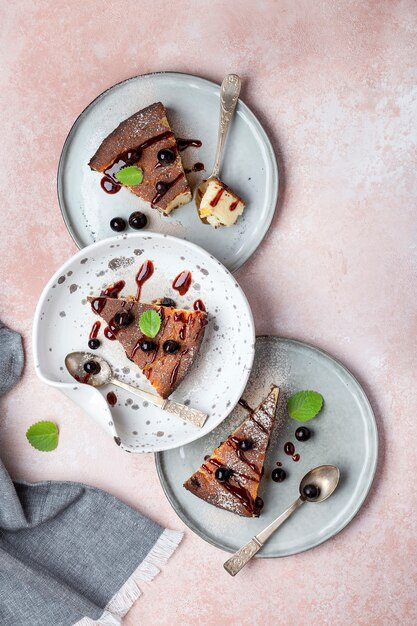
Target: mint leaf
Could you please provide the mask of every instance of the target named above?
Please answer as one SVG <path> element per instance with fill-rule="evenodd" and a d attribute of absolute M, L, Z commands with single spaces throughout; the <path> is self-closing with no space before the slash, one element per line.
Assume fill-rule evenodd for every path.
<path fill-rule="evenodd" d="M 26 436 L 30 444 L 36 449 L 42 451 L 52 451 L 58 446 L 58 428 L 56 424 L 50 421 L 41 421 L 30 426 L 26 433 Z"/>
<path fill-rule="evenodd" d="M 159 315 L 156 311 L 152 309 L 148 309 L 140 316 L 139 323 L 139 327 L 143 334 L 150 338 L 154 338 L 160 330 L 161 323 L 161 319 Z"/>
<path fill-rule="evenodd" d="M 136 166 L 127 166 L 118 171 L 114 176 L 121 183 L 127 186 L 133 186 L 137 185 L 141 183 L 143 179 L 143 173 L 142 169 Z"/>
<path fill-rule="evenodd" d="M 291 418 L 302 422 L 306 422 L 312 419 L 321 411 L 323 404 L 323 397 L 318 392 L 312 391 L 301 391 L 294 394 L 288 399 L 287 406 L 288 412 Z"/>

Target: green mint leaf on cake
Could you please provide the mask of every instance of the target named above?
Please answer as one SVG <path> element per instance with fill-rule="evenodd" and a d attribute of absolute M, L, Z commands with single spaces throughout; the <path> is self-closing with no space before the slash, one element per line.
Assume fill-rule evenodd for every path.
<path fill-rule="evenodd" d="M 58 428 L 56 424 L 50 421 L 41 421 L 30 426 L 26 433 L 26 436 L 30 444 L 36 449 L 40 451 L 52 451 L 58 446 Z"/>
<path fill-rule="evenodd" d="M 118 171 L 115 175 L 115 177 L 118 181 L 124 185 L 129 186 L 133 186 L 138 185 L 142 182 L 143 178 L 143 173 L 142 169 L 136 166 L 127 166 Z"/>
<path fill-rule="evenodd" d="M 160 315 L 156 311 L 152 309 L 148 309 L 140 316 L 139 321 L 139 327 L 144 335 L 150 338 L 154 338 L 160 330 L 161 322 Z"/>
<path fill-rule="evenodd" d="M 312 419 L 321 411 L 323 404 L 323 398 L 320 393 L 313 391 L 301 391 L 292 395 L 288 400 L 287 407 L 290 417 L 298 421 L 306 422 Z"/>

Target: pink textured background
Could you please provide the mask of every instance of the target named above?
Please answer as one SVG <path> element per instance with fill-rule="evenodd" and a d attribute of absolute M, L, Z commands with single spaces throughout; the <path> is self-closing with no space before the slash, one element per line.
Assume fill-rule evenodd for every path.
<path fill-rule="evenodd" d="M 64 396 L 40 383 L 35 377 L 30 346 L 32 319 L 37 300 L 46 280 L 76 249 L 61 219 L 56 196 L 56 167 L 64 139 L 77 114 L 105 88 L 132 75 L 164 69 L 194 73 L 218 81 L 229 71 L 239 72 L 244 81 L 244 98 L 261 117 L 274 143 L 280 164 L 281 194 L 274 223 L 263 245 L 237 276 L 252 305 L 258 332 L 302 338 L 332 352 L 353 370 L 367 389 L 377 416 L 380 435 L 380 457 L 375 485 L 358 517 L 338 537 L 307 553 L 282 560 L 258 561 L 233 580 L 221 569 L 225 554 L 186 531 L 185 540 L 162 574 L 152 583 L 124 621 L 128 624 L 238 624 L 242 626 L 293 624 L 416 624 L 416 594 L 416 452 L 417 446 L 415 365 L 417 328 L 416 309 L 417 232 L 416 225 L 416 44 L 417 4 L 413 1 L 212 1 L 49 1 L 3 2 L 0 51 L 1 161 L 1 319 L 23 334 L 27 360 L 23 380 L 1 403 L 1 454 L 13 476 L 33 480 L 49 478 L 82 480 L 110 491 L 166 526 L 184 528 L 166 501 L 156 475 L 153 457 L 126 455 Z M 37 419 L 54 419 L 61 429 L 59 448 L 51 454 L 38 453 L 25 442 L 25 429 Z"/>

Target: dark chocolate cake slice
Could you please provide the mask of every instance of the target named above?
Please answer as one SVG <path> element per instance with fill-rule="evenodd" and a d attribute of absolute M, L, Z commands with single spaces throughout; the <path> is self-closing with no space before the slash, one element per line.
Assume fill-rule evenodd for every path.
<path fill-rule="evenodd" d="M 121 185 L 114 176 L 125 166 L 139 166 L 143 173 L 142 183 L 128 187 L 131 192 L 143 199 L 166 214 L 191 200 L 192 196 L 185 174 L 174 134 L 169 123 L 164 105 L 158 102 L 143 109 L 122 122 L 117 128 L 104 139 L 89 163 L 90 168 L 104 174 L 101 186 L 111 194 L 119 190 Z"/>
<path fill-rule="evenodd" d="M 275 418 L 279 389 L 274 386 L 268 396 L 250 416 L 228 437 L 184 484 L 185 488 L 195 495 L 213 505 L 246 517 L 258 517 L 264 502 L 257 495 L 263 472 L 264 460 Z"/>
<path fill-rule="evenodd" d="M 103 332 L 109 340 L 118 340 L 125 350 L 127 357 L 139 367 L 160 396 L 166 398 L 177 388 L 189 371 L 196 357 L 203 338 L 208 314 L 204 311 L 188 310 L 154 304 L 141 303 L 133 299 L 115 298 L 104 296 L 88 297 L 93 311 L 106 321 L 108 326 Z M 161 317 L 160 330 L 154 338 L 145 337 L 138 325 L 139 318 L 147 309 L 154 309 Z"/>

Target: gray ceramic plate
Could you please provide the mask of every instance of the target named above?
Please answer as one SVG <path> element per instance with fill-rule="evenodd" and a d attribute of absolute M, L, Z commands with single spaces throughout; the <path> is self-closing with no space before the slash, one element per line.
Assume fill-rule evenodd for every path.
<path fill-rule="evenodd" d="M 188 175 L 192 189 L 211 171 L 216 147 L 219 112 L 219 86 L 207 80 L 190 75 L 170 72 L 137 76 L 114 86 L 99 96 L 83 111 L 74 124 L 64 145 L 58 169 L 58 198 L 67 228 L 78 246 L 83 247 L 113 235 L 109 223 L 112 217 L 121 216 L 126 219 L 135 210 L 142 210 L 149 217 L 149 230 L 179 237 L 201 246 L 217 258 L 231 271 L 238 269 L 258 247 L 266 233 L 274 214 L 278 192 L 278 174 L 276 161 L 271 144 L 259 121 L 244 103 L 240 100 L 228 137 L 221 176 L 248 203 L 245 212 L 234 227 L 215 230 L 199 221 L 194 201 L 177 210 L 169 217 L 165 217 L 125 189 L 114 195 L 107 194 L 100 187 L 100 174 L 91 171 L 87 164 L 101 142 L 119 123 L 140 109 L 156 101 L 161 101 L 166 105 L 172 126 L 177 137 L 196 138 L 203 141 L 201 149 L 190 148 L 182 152 L 185 167 L 190 168 L 197 162 L 203 162 L 207 171 Z"/>
<path fill-rule="evenodd" d="M 320 504 L 307 503 L 292 516 L 274 535 L 260 553 L 261 557 L 287 556 L 304 551 L 320 544 L 336 534 L 349 523 L 359 510 L 371 486 L 377 462 L 377 429 L 371 406 L 362 388 L 350 372 L 339 362 L 321 350 L 298 341 L 273 337 L 258 337 L 256 341 L 255 361 L 244 397 L 252 407 L 262 400 L 273 382 L 281 388 L 277 425 L 268 451 L 264 477 L 259 492 L 266 505 L 259 519 L 246 519 L 216 508 L 195 497 L 182 487 L 184 480 L 200 466 L 205 455 L 210 453 L 245 417 L 245 411 L 239 405 L 222 424 L 205 437 L 186 446 L 160 453 L 156 457 L 158 473 L 167 497 L 181 519 L 195 532 L 208 542 L 227 551 L 234 551 L 267 525 L 297 498 L 299 481 L 309 469 L 322 464 L 335 464 L 340 468 L 341 476 L 339 487 L 330 499 Z M 325 402 L 322 413 L 308 424 L 313 433 L 309 441 L 300 444 L 293 435 L 300 423 L 289 418 L 286 413 L 286 400 L 292 393 L 305 389 L 314 389 L 323 395 Z M 282 483 L 274 483 L 269 476 L 277 461 L 282 462 L 288 478 Z M 284 443 L 291 440 L 301 457 L 298 463 L 283 452 Z"/>

